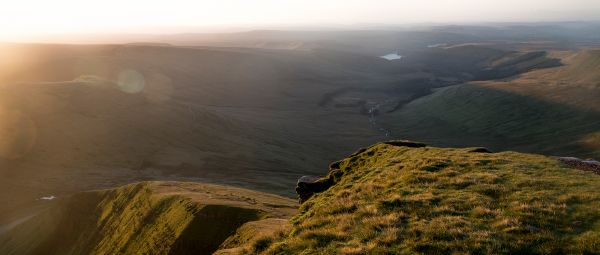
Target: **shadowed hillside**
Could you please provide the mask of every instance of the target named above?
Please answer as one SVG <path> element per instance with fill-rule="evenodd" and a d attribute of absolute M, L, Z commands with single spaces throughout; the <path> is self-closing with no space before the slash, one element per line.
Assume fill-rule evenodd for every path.
<path fill-rule="evenodd" d="M 67 194 L 73 191 L 95 188 L 112 187 L 137 180 L 186 178 L 239 185 L 291 195 L 293 182 L 304 172 L 316 171 L 328 162 L 358 144 L 370 143 L 380 135 L 371 128 L 366 117 L 357 112 L 324 110 L 318 106 L 318 100 L 325 91 L 345 86 L 348 79 L 369 84 L 386 82 L 397 78 L 385 77 L 380 82 L 359 71 L 346 70 L 344 61 L 334 63 L 311 52 L 281 51 L 258 51 L 238 49 L 200 49 L 135 46 L 8 45 L 13 55 L 11 69 L 3 69 L 0 103 L 0 112 L 4 120 L 0 129 L 0 142 L 2 186 L 8 190 L 23 190 L 16 196 L 1 192 L 6 205 L 2 210 L 11 211 L 21 203 L 31 203 L 42 196 Z"/>
<path fill-rule="evenodd" d="M 600 143 L 598 137 L 600 130 L 600 106 L 598 102 L 597 72 L 600 68 L 597 51 L 586 51 L 577 53 L 561 53 L 565 66 L 529 72 L 513 79 L 501 81 L 476 82 L 439 89 L 433 94 L 410 103 L 401 110 L 382 118 L 382 122 L 389 124 L 389 128 L 398 134 L 445 146 L 471 146 L 483 144 L 498 150 L 511 149 L 557 155 L 571 155 L 587 157 L 600 157 Z"/>
<path fill-rule="evenodd" d="M 557 59 L 546 58 L 546 53 L 541 51 L 535 52 L 507 52 L 502 50 L 474 45 L 461 45 L 450 47 L 438 47 L 430 49 L 412 52 L 406 55 L 405 65 L 419 65 L 429 70 L 438 76 L 460 77 L 464 80 L 485 80 L 503 78 L 522 73 L 530 70 L 556 66 L 560 65 L 560 61 Z"/>

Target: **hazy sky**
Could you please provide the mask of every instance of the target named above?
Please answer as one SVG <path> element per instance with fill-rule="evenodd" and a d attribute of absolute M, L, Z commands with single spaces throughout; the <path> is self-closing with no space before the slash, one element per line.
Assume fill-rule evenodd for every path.
<path fill-rule="evenodd" d="M 0 36 L 43 33 L 98 32 L 147 32 L 153 32 L 150 27 L 200 26 L 278 25 L 325 24 L 385 23 L 455 22 L 508 21 L 600 20 L 600 0 L 360 0 L 216 0 L 212 1 L 194 0 L 170 0 L 166 1 L 148 0 L 2 0 L 0 7 Z"/>

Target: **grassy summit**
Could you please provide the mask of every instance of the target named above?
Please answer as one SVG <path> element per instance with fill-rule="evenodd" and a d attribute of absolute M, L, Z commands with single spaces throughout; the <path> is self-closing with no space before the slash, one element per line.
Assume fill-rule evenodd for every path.
<path fill-rule="evenodd" d="M 302 205 L 299 214 L 292 219 L 293 228 L 288 235 L 259 240 L 254 246 L 254 252 L 269 254 L 451 254 L 554 254 L 559 253 L 596 254 L 600 247 L 600 177 L 592 173 L 563 167 L 553 158 L 537 155 L 510 152 L 494 153 L 474 153 L 472 149 L 414 148 L 377 144 L 340 162 L 333 186 L 324 192 L 315 195 Z"/>

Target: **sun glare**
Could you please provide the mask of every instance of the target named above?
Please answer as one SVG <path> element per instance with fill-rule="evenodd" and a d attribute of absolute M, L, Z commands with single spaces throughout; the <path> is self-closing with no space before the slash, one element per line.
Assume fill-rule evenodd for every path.
<path fill-rule="evenodd" d="M 593 0 L 575 0 L 571 1 L 553 0 L 536 0 L 528 1 L 506 0 L 501 2 L 489 0 L 466 0 L 448 1 L 444 0 L 408 1 L 372 0 L 366 5 L 364 1 L 354 0 L 343 1 L 325 0 L 270 0 L 248 1 L 236 0 L 202 1 L 178 0 L 167 1 L 115 0 L 93 1 L 63 0 L 48 1 L 34 0 L 21 0 L 19 1 L 3 1 L 0 11 L 0 39 L 12 39 L 44 34 L 71 33 L 159 33 L 181 31 L 181 27 L 193 28 L 217 26 L 235 26 L 309 24 L 354 24 L 358 22 L 375 23 L 448 22 L 481 20 L 492 21 L 509 21 L 517 19 L 525 21 L 600 19 L 600 2 Z M 180 30 L 173 30 L 172 27 L 180 27 Z"/>

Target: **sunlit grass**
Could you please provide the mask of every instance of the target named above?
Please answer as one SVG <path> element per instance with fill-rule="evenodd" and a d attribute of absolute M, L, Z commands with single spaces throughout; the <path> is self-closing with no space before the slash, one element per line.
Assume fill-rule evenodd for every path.
<path fill-rule="evenodd" d="M 269 247 L 262 253 L 269 254 L 455 254 L 535 254 L 566 253 L 587 254 L 596 253 L 600 239 L 598 221 L 600 217 L 600 177 L 590 173 L 561 167 L 554 159 L 543 156 L 510 152 L 496 153 L 471 153 L 466 149 L 416 148 L 398 147 L 380 144 L 341 162 L 340 169 L 344 173 L 336 185 L 308 200 L 301 208 L 301 213 L 292 220 L 293 228 L 289 235 L 269 242 Z M 267 244 L 263 242 L 260 250 Z"/>

